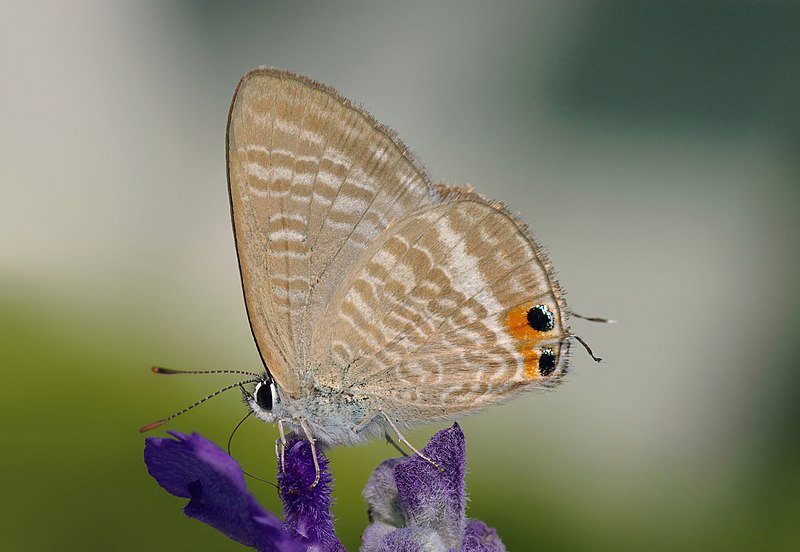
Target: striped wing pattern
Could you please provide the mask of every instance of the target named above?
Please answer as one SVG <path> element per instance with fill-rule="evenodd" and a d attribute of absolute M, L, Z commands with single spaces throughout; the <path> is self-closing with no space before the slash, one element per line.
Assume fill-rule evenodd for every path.
<path fill-rule="evenodd" d="M 232 104 L 228 130 L 228 169 L 232 211 L 244 292 L 253 334 L 266 365 L 284 392 L 293 397 L 308 396 L 318 387 L 368 397 L 374 406 L 405 420 L 440 418 L 490 404 L 520 389 L 553 386 L 566 371 L 567 345 L 566 306 L 545 257 L 524 226 L 501 205 L 463 188 L 433 187 L 394 134 L 331 89 L 287 72 L 260 68 L 243 77 Z M 526 325 L 525 314 L 533 305 L 545 305 L 556 316 L 551 331 L 536 332 Z M 544 347 L 554 351 L 557 368 L 544 377 L 537 368 Z"/>
<path fill-rule="evenodd" d="M 228 169 L 232 211 L 244 292 L 253 333 L 267 367 L 286 393 L 295 397 L 308 382 L 303 377 L 309 373 L 297 368 L 309 366 L 311 330 L 349 269 L 363 251 L 390 223 L 430 199 L 430 188 L 424 175 L 412 162 L 405 148 L 392 139 L 389 132 L 330 89 L 286 72 L 262 69 L 248 73 L 239 84 L 231 109 L 228 127 Z"/>
<path fill-rule="evenodd" d="M 402 220 L 367 251 L 349 277 L 329 326 L 330 348 L 320 351 L 319 361 L 340 368 L 325 373 L 335 379 L 324 382 L 331 387 L 339 386 L 377 398 L 384 410 L 407 413 L 412 408 L 417 419 L 439 418 L 490 404 L 520 389 L 552 386 L 565 371 L 566 349 L 561 350 L 567 322 L 558 315 L 553 330 L 541 333 L 518 327 L 509 313 L 535 305 L 547 305 L 553 313 L 563 313 L 563 304 L 546 260 L 522 224 L 509 215 L 503 206 L 466 191 L 449 189 L 440 200 Z M 562 363 L 548 378 L 540 377 L 537 364 L 542 347 L 550 347 Z"/>

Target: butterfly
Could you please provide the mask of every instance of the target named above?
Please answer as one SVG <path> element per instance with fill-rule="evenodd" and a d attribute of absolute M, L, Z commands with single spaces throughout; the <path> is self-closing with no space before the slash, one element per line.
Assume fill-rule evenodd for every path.
<path fill-rule="evenodd" d="M 266 422 L 277 422 L 283 439 L 285 426 L 325 445 L 355 445 L 391 429 L 415 452 L 399 430 L 427 421 L 445 421 L 503 401 L 524 391 L 556 387 L 567 372 L 570 340 L 567 305 L 546 255 L 526 227 L 507 207 L 468 188 L 434 183 L 397 135 L 330 87 L 287 71 L 260 67 L 247 73 L 238 84 L 229 112 L 226 143 L 228 184 L 236 248 L 249 323 L 266 371 L 243 383 L 257 383 L 245 398 L 254 416 Z"/>

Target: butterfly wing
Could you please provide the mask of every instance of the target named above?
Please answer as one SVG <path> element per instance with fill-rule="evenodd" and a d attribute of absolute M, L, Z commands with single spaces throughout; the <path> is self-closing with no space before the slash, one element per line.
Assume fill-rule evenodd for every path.
<path fill-rule="evenodd" d="M 545 255 L 522 223 L 512 216 L 504 206 L 463 189 L 439 187 L 440 199 L 417 211 L 386 230 L 356 264 L 328 313 L 325 332 L 330 344 L 316 351 L 318 362 L 326 362 L 338 368 L 331 373 L 355 393 L 371 397 L 386 413 L 398 412 L 398 417 L 410 421 L 445 417 L 493 403 L 520 390 L 553 386 L 566 371 L 568 346 L 564 339 L 568 334 L 565 303 Z M 552 327 L 543 332 L 532 327 L 527 316 L 532 307 L 552 314 Z"/>
<path fill-rule="evenodd" d="M 422 170 L 415 164 L 407 149 L 374 119 L 326 86 L 285 71 L 261 68 L 244 75 L 236 91 L 229 114 L 227 138 L 228 176 L 233 224 L 245 298 L 251 329 L 264 362 L 284 392 L 297 397 L 306 381 L 313 327 L 317 322 L 352 265 L 393 220 L 404 217 L 431 198 L 430 186 Z"/>

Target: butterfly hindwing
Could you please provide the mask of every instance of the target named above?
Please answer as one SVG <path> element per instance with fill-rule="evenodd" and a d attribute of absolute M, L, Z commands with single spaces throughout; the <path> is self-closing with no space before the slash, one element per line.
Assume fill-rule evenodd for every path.
<path fill-rule="evenodd" d="M 337 385 L 374 398 L 386 411 L 414 407 L 417 417 L 433 418 L 479 407 L 501 399 L 518 390 L 553 386 L 566 371 L 567 349 L 562 343 L 567 333 L 565 303 L 546 258 L 524 226 L 501 205 L 472 193 L 444 188 L 443 197 L 390 227 L 362 257 L 347 279 L 329 319 L 330 347 L 316 358 L 334 367 L 329 385 Z M 534 307 L 553 314 L 553 327 L 541 332 L 531 327 L 526 314 Z M 554 367 L 549 367 L 549 358 L 540 360 L 552 351 Z"/>

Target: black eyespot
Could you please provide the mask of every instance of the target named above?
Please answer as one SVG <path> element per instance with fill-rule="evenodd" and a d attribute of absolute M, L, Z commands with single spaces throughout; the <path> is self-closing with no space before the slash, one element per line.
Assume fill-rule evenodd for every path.
<path fill-rule="evenodd" d="M 537 331 L 542 332 L 551 331 L 554 327 L 554 317 L 549 308 L 545 305 L 537 305 L 530 309 L 527 314 L 527 320 L 530 327 Z"/>
<path fill-rule="evenodd" d="M 556 364 L 556 357 L 552 349 L 547 347 L 542 349 L 539 359 L 538 365 L 540 374 L 543 376 L 548 376 L 555 370 Z"/>
<path fill-rule="evenodd" d="M 271 411 L 273 404 L 272 392 L 271 385 L 265 382 L 263 383 L 259 383 L 255 391 L 255 397 L 257 405 L 264 410 Z"/>

